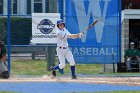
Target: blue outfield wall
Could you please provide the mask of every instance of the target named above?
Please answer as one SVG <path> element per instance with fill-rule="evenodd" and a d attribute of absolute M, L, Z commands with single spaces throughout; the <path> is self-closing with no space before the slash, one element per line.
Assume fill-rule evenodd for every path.
<path fill-rule="evenodd" d="M 120 62 L 120 50 L 121 45 L 120 38 L 121 34 L 120 23 L 120 6 L 121 0 L 66 0 L 63 6 L 65 8 L 61 11 L 60 9 L 59 12 L 64 14 L 60 16 L 63 16 L 64 19 L 65 17 L 66 27 L 71 33 L 76 33 L 83 32 L 85 33 L 82 37 L 81 39 L 71 40 L 69 40 L 69 44 L 75 59 L 77 63 L 102 63 L 112 63 L 112 58 L 113 60 L 112 53 L 114 56 L 115 63 Z M 96 20 L 97 18 L 98 22 L 98 23 L 87 32 L 86 29 L 92 22 Z M 59 4 L 62 4 L 62 2 L 63 1 L 59 0 Z"/>

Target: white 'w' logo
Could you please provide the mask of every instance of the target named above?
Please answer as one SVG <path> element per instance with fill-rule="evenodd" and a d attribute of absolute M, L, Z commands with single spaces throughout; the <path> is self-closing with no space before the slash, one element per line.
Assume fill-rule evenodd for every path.
<path fill-rule="evenodd" d="M 85 31 L 89 23 L 91 13 L 94 19 L 100 18 L 98 19 L 105 19 L 108 5 L 108 2 L 112 0 L 89 0 L 89 4 L 87 13 L 86 13 L 84 4 L 84 0 L 73 0 L 74 2 L 76 11 L 77 17 L 79 28 L 80 31 L 84 31 L 83 30 Z M 97 42 L 100 43 L 101 43 L 103 31 L 104 26 L 104 22 L 99 21 L 95 26 L 95 30 Z M 101 11 L 100 5 L 100 1 L 104 1 L 104 5 L 103 14 Z M 86 40 L 86 32 L 85 35 L 82 39 L 82 42 L 85 42 Z"/>

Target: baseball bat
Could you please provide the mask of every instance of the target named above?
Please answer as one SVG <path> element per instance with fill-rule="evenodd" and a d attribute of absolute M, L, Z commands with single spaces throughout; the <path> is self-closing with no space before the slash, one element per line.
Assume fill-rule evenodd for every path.
<path fill-rule="evenodd" d="M 87 27 L 86 31 L 87 31 L 92 27 L 99 21 L 97 20 L 94 21 L 94 22 Z"/>
<path fill-rule="evenodd" d="M 86 31 L 87 31 L 95 25 L 98 21 L 99 20 L 95 20 L 94 22 L 89 25 L 86 29 Z M 84 32 L 81 33 L 84 34 Z"/>

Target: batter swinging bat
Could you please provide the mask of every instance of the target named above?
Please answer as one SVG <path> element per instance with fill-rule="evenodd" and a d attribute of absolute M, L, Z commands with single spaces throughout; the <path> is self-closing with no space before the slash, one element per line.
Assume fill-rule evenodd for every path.
<path fill-rule="evenodd" d="M 92 27 L 99 21 L 97 20 L 96 20 L 86 28 L 86 32 L 87 31 Z M 81 33 L 84 34 L 84 32 Z"/>

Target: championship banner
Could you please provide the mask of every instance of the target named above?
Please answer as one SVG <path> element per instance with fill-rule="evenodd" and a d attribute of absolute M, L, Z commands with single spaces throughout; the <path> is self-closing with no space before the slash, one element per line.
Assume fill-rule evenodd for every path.
<path fill-rule="evenodd" d="M 57 30 L 57 26 L 56 24 L 57 20 L 61 19 L 60 18 L 60 14 L 58 13 L 33 13 L 32 16 L 32 39 L 31 43 L 36 44 L 56 44 L 56 35 L 55 31 Z"/>
<path fill-rule="evenodd" d="M 120 4 L 121 0 L 66 0 L 65 5 L 64 4 L 65 9 L 66 27 L 70 32 L 71 33 L 77 33 L 84 32 L 84 34 L 81 39 L 74 40 L 69 40 L 69 44 L 71 47 L 71 49 L 77 63 L 112 63 L 112 62 L 114 58 L 115 62 L 119 62 L 120 60 L 120 53 L 121 49 L 120 36 L 121 34 L 120 21 Z M 86 29 L 89 25 L 95 21 L 95 20 L 99 20 L 98 21 L 92 28 L 87 31 L 86 30 Z"/>

